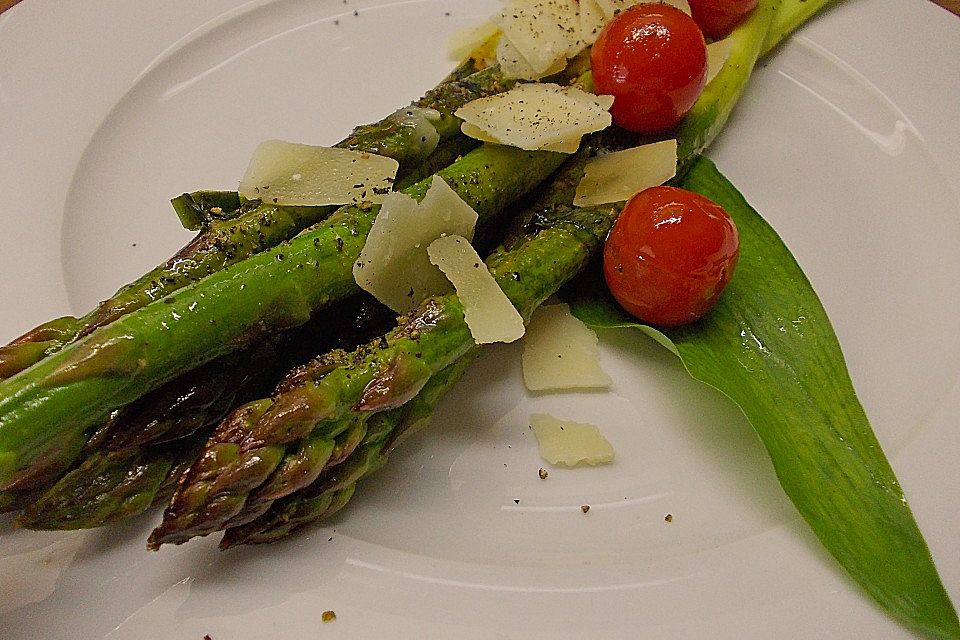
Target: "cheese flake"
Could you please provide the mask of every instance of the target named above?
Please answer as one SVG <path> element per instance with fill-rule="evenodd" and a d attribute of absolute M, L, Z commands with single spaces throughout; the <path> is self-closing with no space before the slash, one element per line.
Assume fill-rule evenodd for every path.
<path fill-rule="evenodd" d="M 259 199 L 271 204 L 286 205 L 316 206 L 368 202 L 381 202 L 390 191 L 399 166 L 396 160 L 373 154 L 337 148 L 308 145 L 269 139 L 258 146 L 240 183 L 239 192 L 248 199 Z"/>
<path fill-rule="evenodd" d="M 613 382 L 600 366 L 598 340 L 596 333 L 571 313 L 568 304 L 542 305 L 532 315 L 524 341 L 524 349 L 521 359 L 522 372 L 525 386 L 532 391 L 557 390 L 583 388 L 608 388 Z"/>
<path fill-rule="evenodd" d="M 731 38 L 726 38 L 707 44 L 706 48 L 708 69 L 706 83 L 711 82 L 721 70 L 729 57 L 732 50 L 732 46 L 733 42 Z"/>
<path fill-rule="evenodd" d="M 562 71 L 566 65 L 566 59 L 562 57 L 557 59 L 552 65 L 541 71 L 536 71 L 506 36 L 500 38 L 496 48 L 496 58 L 501 67 L 502 74 L 507 78 L 516 78 L 530 80 L 536 80 Z"/>
<path fill-rule="evenodd" d="M 464 121 L 461 125 L 461 132 L 467 136 L 473 138 L 482 142 L 495 143 L 499 144 L 499 141 L 491 135 L 485 130 L 477 126 Z"/>
<path fill-rule="evenodd" d="M 608 21 L 621 12 L 635 5 L 643 3 L 651 3 L 651 0 L 595 0 L 606 20 Z M 687 0 L 661 0 L 658 2 L 652 2 L 656 4 L 668 4 L 690 15 L 691 11 L 689 4 Z"/>
<path fill-rule="evenodd" d="M 471 126 L 462 131 L 466 134 L 482 130 L 486 136 L 501 143 L 527 150 L 549 150 L 570 153 L 576 151 L 582 135 L 606 128 L 611 125 L 611 117 L 608 110 L 614 101 L 612 96 L 597 96 L 576 87 L 564 87 L 549 83 L 529 83 L 520 85 L 504 93 L 471 101 L 456 111 L 456 116 Z"/>
<path fill-rule="evenodd" d="M 579 6 L 580 20 L 580 38 L 584 45 L 592 45 L 596 40 L 606 21 L 604 14 L 596 0 L 580 0 Z"/>
<path fill-rule="evenodd" d="M 386 197 L 370 231 L 363 249 L 353 268 L 353 274 L 359 286 L 398 313 L 408 313 L 426 297 L 451 292 L 450 283 L 441 271 L 431 264 L 427 249 L 431 242 L 445 235 L 456 235 L 472 238 L 478 215 L 441 178 L 435 177 L 423 200 L 419 202 L 404 193 L 393 192 Z"/>
<path fill-rule="evenodd" d="M 579 38 L 579 14 L 576 0 L 508 0 L 501 11 L 491 18 L 534 71 L 541 74 L 558 62 L 576 54 Z"/>
<path fill-rule="evenodd" d="M 557 419 L 549 414 L 531 414 L 530 425 L 538 441 L 540 457 L 552 465 L 576 466 L 581 464 L 594 465 L 611 463 L 614 458 L 614 449 L 595 425 Z"/>
<path fill-rule="evenodd" d="M 583 177 L 577 187 L 574 202 L 574 206 L 585 207 L 627 200 L 637 193 L 647 188 L 660 185 L 675 176 L 677 161 L 677 140 L 671 139 L 591 158 L 586 164 Z"/>
<path fill-rule="evenodd" d="M 464 310 L 465 320 L 477 344 L 500 342 L 512 342 L 524 335 L 524 324 L 521 316 L 499 286 L 481 258 L 466 238 L 454 235 L 449 235 L 433 241 L 428 248 L 429 260 L 442 271 L 453 285 Z"/>
<path fill-rule="evenodd" d="M 452 33 L 447 42 L 449 58 L 457 62 L 484 50 L 489 42 L 499 35 L 499 28 L 489 20 L 477 25 L 473 25 Z"/>

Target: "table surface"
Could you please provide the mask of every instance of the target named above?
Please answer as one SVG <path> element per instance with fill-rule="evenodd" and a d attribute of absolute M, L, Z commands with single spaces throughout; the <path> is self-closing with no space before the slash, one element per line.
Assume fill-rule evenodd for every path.
<path fill-rule="evenodd" d="M 943 7 L 949 11 L 960 16 L 960 0 L 930 0 L 933 2 Z M 11 7 L 22 0 L 0 0 L 0 13 Z"/>

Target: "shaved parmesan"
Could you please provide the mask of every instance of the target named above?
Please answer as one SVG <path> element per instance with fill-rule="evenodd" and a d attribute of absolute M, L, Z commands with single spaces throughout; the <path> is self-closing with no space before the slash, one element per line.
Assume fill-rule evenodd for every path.
<path fill-rule="evenodd" d="M 521 362 L 525 387 L 532 391 L 584 388 L 608 388 L 613 380 L 600 368 L 598 341 L 596 333 L 581 321 L 572 315 L 568 305 L 564 304 L 544 305 L 535 311 L 530 321 L 526 336 Z"/>
<path fill-rule="evenodd" d="M 528 150 L 549 150 L 570 153 L 576 150 L 583 135 L 606 128 L 612 123 L 608 110 L 613 102 L 613 96 L 597 96 L 576 87 L 563 87 L 548 83 L 530 83 L 520 85 L 504 93 L 479 99 L 468 103 L 456 111 L 456 115 L 470 126 L 463 130 L 466 135 L 481 129 L 487 139 Z"/>
<path fill-rule="evenodd" d="M 507 37 L 501 37 L 497 45 L 496 56 L 501 67 L 501 71 L 506 78 L 518 78 L 530 80 L 536 80 L 562 71 L 567 63 L 565 57 L 558 58 L 552 65 L 540 72 L 536 71 Z"/>
<path fill-rule="evenodd" d="M 596 40 L 606 21 L 604 14 L 596 0 L 580 0 L 579 6 L 580 16 L 580 38 L 585 45 L 592 45 Z"/>
<path fill-rule="evenodd" d="M 353 271 L 357 284 L 393 310 L 402 313 L 410 311 L 426 297 L 446 293 L 451 290 L 449 282 L 442 272 L 430 263 L 426 248 L 437 238 L 451 233 L 471 238 L 478 216 L 441 178 L 435 177 L 423 200 L 419 202 L 404 193 L 392 192 L 386 197 L 373 225 Z"/>
<path fill-rule="evenodd" d="M 647 188 L 660 185 L 675 176 L 677 161 L 677 140 L 671 139 L 591 158 L 586 165 L 583 177 L 577 187 L 574 202 L 575 206 L 585 207 L 627 200 L 637 193 Z"/>
<path fill-rule="evenodd" d="M 729 57 L 732 50 L 732 39 L 728 38 L 727 38 L 707 44 L 706 48 L 708 69 L 706 82 L 709 83 L 721 70 Z"/>
<path fill-rule="evenodd" d="M 572 467 L 581 464 L 595 465 L 612 463 L 614 456 L 614 449 L 595 425 L 561 420 L 547 414 L 533 414 L 530 418 L 530 425 L 538 441 L 540 456 L 551 465 L 563 465 Z"/>
<path fill-rule="evenodd" d="M 487 132 L 487 131 L 467 122 L 463 122 L 461 125 L 461 132 L 467 136 L 483 142 L 495 143 L 499 143 L 499 141 Z"/>
<path fill-rule="evenodd" d="M 558 62 L 578 53 L 579 33 L 579 18 L 576 0 L 508 0 L 502 10 L 493 16 L 492 20 L 502 31 L 505 37 L 510 40 L 535 73 L 543 73 Z"/>
<path fill-rule="evenodd" d="M 248 199 L 258 199 L 278 205 L 337 205 L 365 202 L 381 202 L 386 194 L 390 192 L 398 167 L 397 160 L 373 154 L 343 149 L 292 143 L 279 140 L 270 140 L 261 143 L 257 148 L 240 183 L 239 192 Z"/>
<path fill-rule="evenodd" d="M 470 26 L 453 33 L 448 39 L 448 54 L 451 59 L 458 62 L 464 60 L 468 57 L 473 55 L 479 50 L 484 47 L 494 38 L 499 35 L 499 28 L 489 20 L 477 25 Z"/>
<path fill-rule="evenodd" d="M 466 238 L 450 235 L 435 240 L 428 248 L 429 260 L 442 271 L 454 286 L 464 310 L 465 320 L 477 345 L 497 342 L 513 342 L 524 334 L 524 324 L 521 316 L 501 289 L 483 261 Z"/>
<path fill-rule="evenodd" d="M 651 2 L 651 0 L 595 0 L 604 16 L 608 21 L 621 12 L 633 6 L 638 4 Z M 690 15 L 691 11 L 689 4 L 686 0 L 662 0 L 654 3 L 671 5 Z"/>
<path fill-rule="evenodd" d="M 596 0 L 596 3 L 603 14 L 606 20 L 610 20 L 619 13 L 633 5 L 638 4 L 642 1 L 640 0 Z"/>

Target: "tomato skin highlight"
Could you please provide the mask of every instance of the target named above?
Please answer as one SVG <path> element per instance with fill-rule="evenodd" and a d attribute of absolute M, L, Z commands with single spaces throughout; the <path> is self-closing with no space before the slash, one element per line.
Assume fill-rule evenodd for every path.
<path fill-rule="evenodd" d="M 700 94 L 706 82 L 707 64 L 705 43 L 702 33 L 690 16 L 668 4 L 639 4 L 626 9 L 611 20 L 602 30 L 591 51 L 591 64 L 595 93 L 615 96 L 614 103 L 610 110 L 615 123 L 622 128 L 641 133 L 653 133 L 665 130 L 677 124 L 690 109 Z"/>
<path fill-rule="evenodd" d="M 759 0 L 688 0 L 693 18 L 704 34 L 714 40 L 722 39 L 727 35 L 756 8 Z"/>
<path fill-rule="evenodd" d="M 634 196 L 625 206 L 604 245 L 603 272 L 610 291 L 624 309 L 644 322 L 661 326 L 677 326 L 697 320 L 713 308 L 733 274 L 739 255 L 739 239 L 735 224 L 720 206 L 699 194 L 669 186 L 648 188 Z"/>

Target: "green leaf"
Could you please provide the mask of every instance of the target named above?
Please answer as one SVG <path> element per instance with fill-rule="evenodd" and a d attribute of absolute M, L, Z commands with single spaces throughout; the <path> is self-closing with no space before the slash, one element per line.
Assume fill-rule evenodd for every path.
<path fill-rule="evenodd" d="M 640 324 L 616 306 L 594 268 L 569 285 L 563 294 L 579 318 L 595 327 L 636 327 L 673 351 L 693 377 L 720 390 L 741 408 L 767 449 L 783 489 L 824 546 L 871 596 L 896 617 L 939 638 L 960 638 L 960 625 L 896 478 L 872 430 L 850 380 L 837 338 L 816 293 L 780 238 L 708 159 L 700 158 L 679 185 L 705 195 L 725 208 L 738 226 L 742 253 L 734 276 L 715 309 L 698 322 L 684 327 L 658 329 Z"/>

